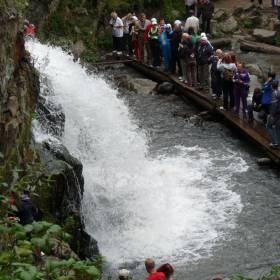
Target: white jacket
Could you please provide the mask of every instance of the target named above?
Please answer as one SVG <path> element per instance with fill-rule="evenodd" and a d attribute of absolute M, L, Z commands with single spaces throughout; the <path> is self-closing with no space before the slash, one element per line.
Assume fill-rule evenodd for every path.
<path fill-rule="evenodd" d="M 199 19 L 197 17 L 193 16 L 192 16 L 188 18 L 187 19 L 185 25 L 185 31 L 188 32 L 189 27 L 193 27 L 195 34 L 197 34 L 199 30 Z"/>

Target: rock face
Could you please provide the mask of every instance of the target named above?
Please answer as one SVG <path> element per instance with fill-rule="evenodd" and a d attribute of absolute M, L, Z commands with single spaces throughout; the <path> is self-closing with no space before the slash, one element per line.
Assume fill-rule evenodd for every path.
<path fill-rule="evenodd" d="M 263 29 L 254 29 L 253 34 L 254 37 L 259 41 L 264 43 L 273 44 L 275 39 L 276 33 L 276 31 L 274 31 Z"/>
<path fill-rule="evenodd" d="M 0 6 L 0 20 L 1 24 L 0 35 L 1 40 L 0 55 L 0 145 L 0 151 L 4 156 L 6 162 L 11 159 L 21 161 L 28 149 L 28 146 L 31 135 L 30 125 L 31 125 L 32 114 L 35 109 L 37 98 L 39 91 L 39 81 L 36 72 L 30 63 L 28 55 L 25 51 L 23 36 L 20 31 L 22 28 L 22 20 L 20 16 L 22 12 L 23 7 L 18 6 L 14 1 L 6 1 L 7 5 Z"/>
<path fill-rule="evenodd" d="M 222 32 L 227 33 L 232 33 L 238 29 L 238 24 L 234 17 L 232 16 L 231 16 L 226 19 L 226 20 L 221 23 L 220 27 L 222 31 Z"/>
<path fill-rule="evenodd" d="M 51 215 L 59 224 L 66 225 L 66 230 L 74 237 L 70 243 L 71 247 L 82 259 L 87 258 L 92 259 L 99 254 L 97 242 L 88 235 L 84 230 L 84 225 L 82 220 L 81 207 L 81 203 L 83 192 L 84 179 L 82 173 L 83 167 L 80 161 L 73 157 L 63 145 L 57 143 L 45 142 L 42 144 L 36 144 L 36 150 L 44 167 L 44 176 L 51 179 L 52 182 L 49 187 L 45 188 L 41 187 L 37 191 L 39 195 L 38 202 L 39 207 L 44 216 Z"/>

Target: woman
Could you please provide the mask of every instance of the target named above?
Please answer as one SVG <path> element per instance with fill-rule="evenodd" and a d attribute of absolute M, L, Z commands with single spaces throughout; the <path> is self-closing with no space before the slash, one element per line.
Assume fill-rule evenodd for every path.
<path fill-rule="evenodd" d="M 222 80 L 223 96 L 223 107 L 220 109 L 228 110 L 233 108 L 234 106 L 233 85 L 233 73 L 237 70 L 236 66 L 233 62 L 232 64 L 231 55 L 227 52 L 224 56 L 224 58 L 219 60 L 217 65 L 217 69 L 221 71 Z"/>
<path fill-rule="evenodd" d="M 166 263 L 167 264 L 164 264 L 157 269 L 157 272 L 161 272 L 164 273 L 164 274 L 166 278 L 166 280 L 170 280 L 173 279 L 174 270 L 172 266 L 170 264 Z"/>
<path fill-rule="evenodd" d="M 152 54 L 153 66 L 157 68 L 160 66 L 160 54 L 159 35 L 159 30 L 156 18 L 151 21 L 152 26 L 148 34 L 149 41 L 151 53 Z"/>
<path fill-rule="evenodd" d="M 132 19 L 131 31 L 130 32 L 132 43 L 132 47 L 134 56 L 138 62 L 139 60 L 140 62 L 140 52 L 138 36 L 139 34 L 140 25 L 138 20 L 137 17 L 133 16 Z"/>
<path fill-rule="evenodd" d="M 234 114 L 237 116 L 239 115 L 240 105 L 240 101 L 242 101 L 242 106 L 243 116 L 244 120 L 247 116 L 246 117 L 247 105 L 247 98 L 250 80 L 250 77 L 248 72 L 245 68 L 243 63 L 238 63 L 237 66 L 237 70 L 234 74 L 233 78 L 234 88 L 235 108 Z"/>

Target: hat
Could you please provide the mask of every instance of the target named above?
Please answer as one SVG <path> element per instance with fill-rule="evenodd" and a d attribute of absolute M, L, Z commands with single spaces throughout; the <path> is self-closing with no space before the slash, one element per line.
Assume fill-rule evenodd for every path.
<path fill-rule="evenodd" d="M 171 23 L 170 25 L 169 23 L 165 25 L 166 30 L 167 29 L 171 29 L 172 28 Z"/>
<path fill-rule="evenodd" d="M 130 271 L 126 269 L 123 269 L 119 270 L 119 277 L 123 277 L 126 278 L 130 275 Z"/>
<path fill-rule="evenodd" d="M 207 39 L 207 37 L 206 33 L 202 32 L 204 33 L 200 33 L 202 34 L 199 36 L 204 37 Z"/>
<path fill-rule="evenodd" d="M 181 25 L 183 23 L 179 20 L 175 20 L 174 24 L 177 25 Z"/>
<path fill-rule="evenodd" d="M 157 21 L 157 19 L 155 18 L 151 18 L 151 23 L 153 21 Z"/>
<path fill-rule="evenodd" d="M 155 19 L 154 19 L 151 21 L 152 25 L 156 25 L 157 24 L 157 20 Z"/>
<path fill-rule="evenodd" d="M 138 21 L 137 20 L 139 19 L 135 16 L 132 16 L 132 20 Z"/>

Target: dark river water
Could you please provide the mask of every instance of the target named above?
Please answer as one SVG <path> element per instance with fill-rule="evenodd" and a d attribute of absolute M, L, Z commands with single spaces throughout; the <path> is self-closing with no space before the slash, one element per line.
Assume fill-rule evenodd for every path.
<path fill-rule="evenodd" d="M 219 156 L 226 154 L 230 151 L 234 151 L 235 155 L 243 159 L 246 163 L 248 170 L 236 173 L 230 178 L 231 187 L 240 197 L 243 208 L 237 216 L 235 227 L 227 231 L 222 242 L 213 246 L 210 256 L 175 266 L 175 279 L 209 279 L 218 275 L 227 276 L 233 274 L 241 274 L 252 277 L 257 277 L 269 271 L 272 265 L 279 263 L 280 241 L 280 194 L 279 173 L 271 168 L 259 167 L 255 161 L 264 154 L 235 131 L 232 131 L 220 122 L 214 120 L 198 123 L 195 118 L 184 118 L 184 115 L 195 115 L 200 111 L 191 103 L 185 103 L 179 96 L 173 95 L 144 94 L 138 93 L 128 94 L 123 93 L 121 97 L 125 102 L 137 124 L 149 134 L 149 153 L 154 154 L 161 153 L 162 149 L 172 151 L 172 147 L 179 145 L 190 147 L 196 145 L 203 149 L 213 153 L 213 157 L 217 156 L 216 151 L 219 150 Z M 144 267 L 139 266 L 135 273 L 143 278 Z M 217 159 L 216 165 L 224 164 L 228 165 L 232 162 L 221 162 Z M 212 168 L 213 177 L 222 175 Z M 121 69 L 125 73 L 132 75 L 131 69 Z M 126 92 L 120 88 L 121 93 Z"/>

